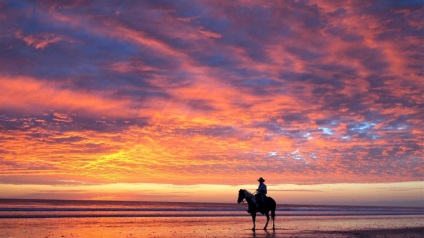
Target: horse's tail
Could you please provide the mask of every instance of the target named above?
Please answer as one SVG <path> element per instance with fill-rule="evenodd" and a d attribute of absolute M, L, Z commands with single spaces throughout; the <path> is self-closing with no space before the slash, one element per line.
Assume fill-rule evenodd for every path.
<path fill-rule="evenodd" d="M 275 218 L 276 204 L 275 200 L 272 199 L 272 204 L 273 202 L 272 206 L 273 204 L 271 211 L 271 216 L 273 224 L 273 229 L 275 232 Z"/>
<path fill-rule="evenodd" d="M 270 201 L 271 199 L 271 204 L 270 209 L 271 207 L 270 211 L 271 209 L 271 217 L 274 221 L 275 218 L 276 204 L 275 200 L 271 198 Z"/>

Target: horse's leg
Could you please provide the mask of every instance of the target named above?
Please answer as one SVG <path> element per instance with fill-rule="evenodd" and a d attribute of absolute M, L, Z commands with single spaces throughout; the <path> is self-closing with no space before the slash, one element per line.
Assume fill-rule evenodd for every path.
<path fill-rule="evenodd" d="M 267 228 L 268 223 L 270 218 L 269 217 L 269 212 L 265 212 L 265 213 L 267 220 L 265 225 L 263 229 L 266 230 Z"/>
<path fill-rule="evenodd" d="M 255 225 L 256 213 L 251 212 L 253 213 L 251 213 L 253 224 L 252 232 L 253 231 L 255 231 Z"/>
<path fill-rule="evenodd" d="M 275 210 L 271 210 L 271 216 L 273 223 L 273 229 L 275 232 Z"/>

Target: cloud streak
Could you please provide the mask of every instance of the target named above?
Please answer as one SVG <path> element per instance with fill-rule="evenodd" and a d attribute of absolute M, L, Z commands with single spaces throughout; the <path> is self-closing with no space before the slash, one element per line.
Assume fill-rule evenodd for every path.
<path fill-rule="evenodd" d="M 34 183 L 45 184 L 61 184 L 65 181 L 81 181 L 93 183 L 245 184 L 260 173 L 275 183 L 305 184 L 421 181 L 423 172 L 423 88 L 421 59 L 423 55 L 421 21 L 424 5 L 391 1 L 344 2 L 343 6 L 326 1 L 301 1 L 271 2 L 255 1 L 203 2 L 145 1 L 129 5 L 125 3 L 77 2 L 70 4 L 47 1 L 41 3 L 27 2 L 16 3 L 7 1 L 1 4 L 2 10 L 0 28 L 6 32 L 0 40 L 0 92 L 0 182 L 16 184 Z"/>

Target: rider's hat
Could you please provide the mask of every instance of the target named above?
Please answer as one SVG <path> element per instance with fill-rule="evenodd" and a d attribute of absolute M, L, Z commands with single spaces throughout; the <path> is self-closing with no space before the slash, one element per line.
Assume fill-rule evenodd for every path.
<path fill-rule="evenodd" d="M 265 182 L 265 181 L 261 176 L 257 181 L 261 182 Z"/>

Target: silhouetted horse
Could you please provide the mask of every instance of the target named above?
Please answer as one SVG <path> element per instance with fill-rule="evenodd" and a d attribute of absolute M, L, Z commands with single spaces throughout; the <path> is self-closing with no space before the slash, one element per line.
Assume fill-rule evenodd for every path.
<path fill-rule="evenodd" d="M 252 230 L 255 230 L 255 225 L 256 213 L 259 212 L 263 212 L 265 216 L 266 214 L 267 220 L 267 221 L 264 228 L 262 229 L 266 230 L 269 220 L 269 211 L 271 211 L 271 215 L 273 222 L 273 230 L 275 230 L 275 218 L 276 202 L 270 197 L 266 197 L 265 204 L 262 204 L 262 211 L 259 211 L 255 204 L 256 199 L 254 194 L 251 193 L 244 189 L 240 189 L 239 191 L 238 198 L 237 202 L 240 203 L 245 199 L 248 203 L 248 211 L 251 215 L 252 216 L 253 226 Z"/>

